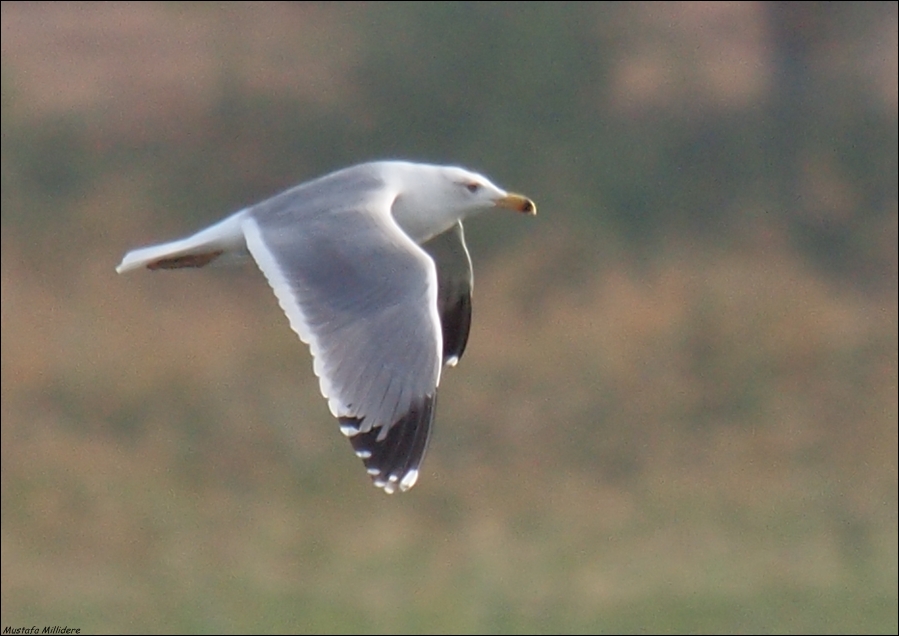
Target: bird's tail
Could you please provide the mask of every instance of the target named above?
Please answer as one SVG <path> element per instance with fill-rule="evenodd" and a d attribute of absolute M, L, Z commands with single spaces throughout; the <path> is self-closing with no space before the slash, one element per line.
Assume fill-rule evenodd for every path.
<path fill-rule="evenodd" d="M 119 274 L 143 267 L 153 270 L 158 269 L 170 269 L 188 267 L 201 267 L 223 256 L 248 256 L 242 225 L 246 212 L 241 211 L 206 229 L 202 230 L 191 236 L 178 240 L 158 245 L 141 248 L 128 252 L 116 269 Z"/>

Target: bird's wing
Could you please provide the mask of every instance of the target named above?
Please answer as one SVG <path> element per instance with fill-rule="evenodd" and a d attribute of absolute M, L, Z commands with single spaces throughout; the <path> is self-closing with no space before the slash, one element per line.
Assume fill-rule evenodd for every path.
<path fill-rule="evenodd" d="M 336 179 L 323 179 L 285 193 L 251 208 L 243 224 L 247 247 L 271 285 L 294 330 L 310 347 L 321 390 L 375 483 L 389 492 L 413 486 L 427 445 L 441 367 L 442 335 L 437 307 L 438 283 L 434 261 L 395 224 L 388 210 L 395 196 L 367 177 L 352 175 Z"/>
<path fill-rule="evenodd" d="M 441 319 L 443 339 L 443 363 L 452 366 L 456 364 L 464 352 L 468 339 L 471 321 L 473 278 L 470 256 L 465 243 L 463 225 L 458 221 L 453 227 L 431 239 L 421 246 L 432 256 L 437 269 L 438 289 L 438 309 Z"/>

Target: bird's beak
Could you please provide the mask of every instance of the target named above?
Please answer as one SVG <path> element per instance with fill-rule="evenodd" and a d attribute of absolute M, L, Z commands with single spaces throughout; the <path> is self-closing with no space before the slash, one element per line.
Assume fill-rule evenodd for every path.
<path fill-rule="evenodd" d="M 495 200 L 494 205 L 497 207 L 505 208 L 510 210 L 531 215 L 536 215 L 536 206 L 532 200 L 522 195 L 513 193 L 507 193 L 506 195 Z"/>

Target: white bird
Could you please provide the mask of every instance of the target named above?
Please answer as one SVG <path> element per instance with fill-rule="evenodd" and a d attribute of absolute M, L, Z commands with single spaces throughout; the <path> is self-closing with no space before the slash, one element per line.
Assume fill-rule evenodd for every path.
<path fill-rule="evenodd" d="M 464 218 L 499 207 L 533 215 L 537 208 L 529 198 L 503 190 L 481 175 L 461 168 L 383 160 L 347 168 L 300 185 L 236 213 L 210 227 L 184 239 L 127 252 L 116 271 L 121 273 L 146 266 L 149 270 L 200 267 L 226 256 L 252 256 L 269 282 L 294 331 L 309 345 L 323 396 L 376 486 L 389 493 L 408 490 L 415 484 L 428 443 L 442 367 L 455 365 L 464 351 L 469 335 L 473 278 L 462 226 Z"/>

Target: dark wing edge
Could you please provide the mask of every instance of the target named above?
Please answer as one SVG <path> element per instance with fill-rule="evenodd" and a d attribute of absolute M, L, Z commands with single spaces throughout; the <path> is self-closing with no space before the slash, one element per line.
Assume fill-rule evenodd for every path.
<path fill-rule="evenodd" d="M 441 366 L 441 351 L 436 340 L 441 337 L 437 274 L 431 258 L 396 227 L 385 224 L 386 236 L 395 238 L 393 244 L 380 240 L 378 218 L 362 217 L 372 228 L 366 228 L 358 218 L 352 227 L 363 240 L 353 257 L 362 254 L 366 268 L 353 267 L 355 260 L 338 249 L 344 244 L 331 235 L 298 234 L 281 228 L 278 217 L 264 219 L 264 227 L 251 215 L 243 225 L 248 248 L 272 287 L 295 332 L 309 345 L 314 357 L 313 368 L 320 381 L 320 387 L 344 435 L 348 437 L 376 486 L 388 493 L 408 490 L 416 483 L 434 419 L 434 404 Z M 405 316 L 391 299 L 395 287 L 385 286 L 377 272 L 389 269 L 407 272 L 407 279 L 420 286 L 427 284 L 427 296 L 420 322 L 413 314 L 409 337 L 378 337 L 378 328 Z M 416 372 L 397 387 L 389 370 L 395 361 L 382 355 L 385 349 L 397 350 L 401 362 L 414 358 Z M 370 320 L 341 323 L 344 306 L 362 299 L 379 309 Z M 373 376 L 381 388 L 358 394 L 359 377 Z M 335 263 L 333 267 L 318 269 L 306 266 L 312 261 Z M 399 296 L 415 291 L 405 282 Z M 345 210 L 349 222 L 356 212 Z M 335 296 L 328 289 L 343 290 Z M 367 293 L 368 286 L 377 293 Z"/>
<path fill-rule="evenodd" d="M 349 433 L 349 438 L 356 455 L 361 458 L 375 486 L 381 488 L 388 494 L 393 494 L 398 488 L 402 493 L 413 487 L 418 479 L 419 469 L 427 449 L 435 411 L 436 393 L 413 403 L 410 409 L 385 432 L 382 428 L 372 429 L 366 432 Z M 339 418 L 341 430 L 348 431 L 358 428 L 360 422 L 355 418 Z"/>
<path fill-rule="evenodd" d="M 469 336 L 471 323 L 473 277 L 470 257 L 465 243 L 463 225 L 459 222 L 448 230 L 426 242 L 422 247 L 433 259 L 436 265 L 438 282 L 438 312 L 440 316 L 443 341 L 443 365 L 454 366 L 458 362 L 465 350 Z"/>

